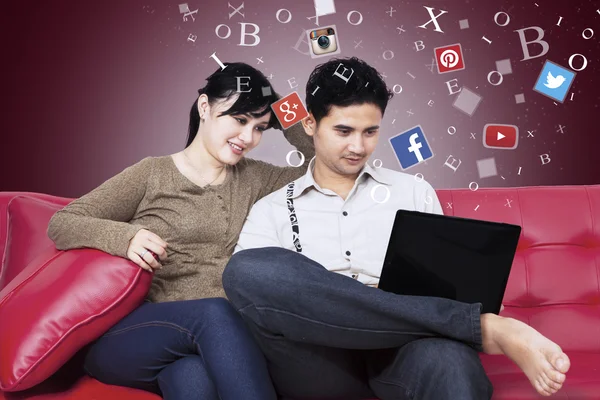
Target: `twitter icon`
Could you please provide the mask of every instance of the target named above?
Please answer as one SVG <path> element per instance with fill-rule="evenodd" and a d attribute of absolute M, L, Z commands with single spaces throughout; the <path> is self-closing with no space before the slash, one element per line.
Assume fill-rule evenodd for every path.
<path fill-rule="evenodd" d="M 570 89 L 576 73 L 570 70 L 548 60 L 547 59 L 533 89 L 535 91 L 562 103 Z"/>

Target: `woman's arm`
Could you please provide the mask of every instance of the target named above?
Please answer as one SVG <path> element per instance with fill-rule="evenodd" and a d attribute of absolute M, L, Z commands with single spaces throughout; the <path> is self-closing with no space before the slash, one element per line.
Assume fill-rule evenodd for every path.
<path fill-rule="evenodd" d="M 306 164 L 314 157 L 315 153 L 314 143 L 312 137 L 306 134 L 301 122 L 299 122 L 285 130 L 282 131 L 287 141 L 305 156 Z"/>
<path fill-rule="evenodd" d="M 75 200 L 65 207 L 54 214 L 49 223 L 47 232 L 50 239 L 55 242 L 57 249 L 62 250 L 77 248 L 95 248 L 113 255 L 126 257 L 129 242 L 137 232 L 145 227 L 128 223 L 133 218 L 146 190 L 147 180 L 152 168 L 152 161 L 149 157 L 127 168 L 117 175 L 111 178 L 87 194 Z"/>
<path fill-rule="evenodd" d="M 290 144 L 291 144 L 304 155 L 304 164 L 297 167 L 279 167 L 266 162 L 256 161 L 255 168 L 259 169 L 261 189 L 259 199 L 271 193 L 289 183 L 299 178 L 305 174 L 310 160 L 314 157 L 315 153 L 313 138 L 305 133 L 304 129 L 301 123 L 297 123 L 284 131 L 284 135 Z"/>

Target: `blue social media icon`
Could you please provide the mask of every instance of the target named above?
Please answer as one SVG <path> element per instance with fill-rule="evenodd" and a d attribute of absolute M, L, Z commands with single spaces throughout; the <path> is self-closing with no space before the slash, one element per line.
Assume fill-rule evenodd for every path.
<path fill-rule="evenodd" d="M 407 169 L 424 161 L 433 157 L 432 151 L 426 139 L 421 126 L 416 126 L 389 139 L 391 145 L 394 151 L 402 169 Z"/>
<path fill-rule="evenodd" d="M 544 95 L 562 103 L 564 100 L 570 88 L 576 74 L 572 71 L 550 61 L 546 60 L 539 76 L 533 89 L 538 92 Z"/>

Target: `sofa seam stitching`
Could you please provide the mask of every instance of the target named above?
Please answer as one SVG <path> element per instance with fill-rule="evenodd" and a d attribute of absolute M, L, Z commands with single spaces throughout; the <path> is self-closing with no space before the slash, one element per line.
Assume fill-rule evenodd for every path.
<path fill-rule="evenodd" d="M 101 337 L 104 338 L 108 338 L 140 328 L 153 326 L 156 327 L 165 327 L 174 329 L 186 334 L 194 339 L 194 335 L 187 329 L 178 324 L 170 322 L 166 322 L 158 320 L 153 321 L 149 321 L 136 324 L 116 330 L 112 332 L 108 332 Z"/>
<path fill-rule="evenodd" d="M 523 260 L 525 271 L 526 294 L 526 298 L 529 300 L 530 296 L 529 277 L 527 259 L 526 255 L 524 253 Z M 525 236 L 525 228 L 523 220 L 522 207 L 519 190 L 519 188 L 516 188 L 516 192 L 519 206 L 519 216 L 521 223 L 523 239 Z"/>
<path fill-rule="evenodd" d="M 592 228 L 592 237 L 594 233 L 594 215 L 592 211 L 592 207 L 590 199 L 590 196 L 587 185 L 584 188 L 586 195 L 590 212 L 590 217 Z M 597 287 L 598 293 L 600 296 L 600 281 L 599 270 L 596 256 L 594 259 L 595 268 L 597 279 Z"/>
<path fill-rule="evenodd" d="M 32 279 L 44 270 L 47 266 L 50 263 L 62 253 L 58 253 L 50 257 L 50 259 L 44 262 L 40 268 L 25 279 L 8 293 L 5 295 L 7 296 L 0 300 L 0 307 L 13 296 L 15 292 L 16 292 Z"/>

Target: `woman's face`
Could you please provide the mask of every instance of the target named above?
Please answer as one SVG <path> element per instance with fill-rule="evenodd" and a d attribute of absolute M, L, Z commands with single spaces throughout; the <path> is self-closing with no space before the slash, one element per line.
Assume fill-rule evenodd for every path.
<path fill-rule="evenodd" d="M 271 116 L 271 111 L 261 117 L 256 118 L 248 114 L 229 115 L 219 116 L 221 112 L 228 110 L 235 102 L 239 95 L 232 96 L 229 100 L 215 102 L 212 107 L 208 103 L 206 96 L 202 94 L 198 100 L 199 112 L 203 119 L 201 123 L 202 139 L 206 148 L 211 155 L 221 162 L 230 165 L 234 165 L 251 150 L 259 144 L 264 130 L 266 130 Z"/>

